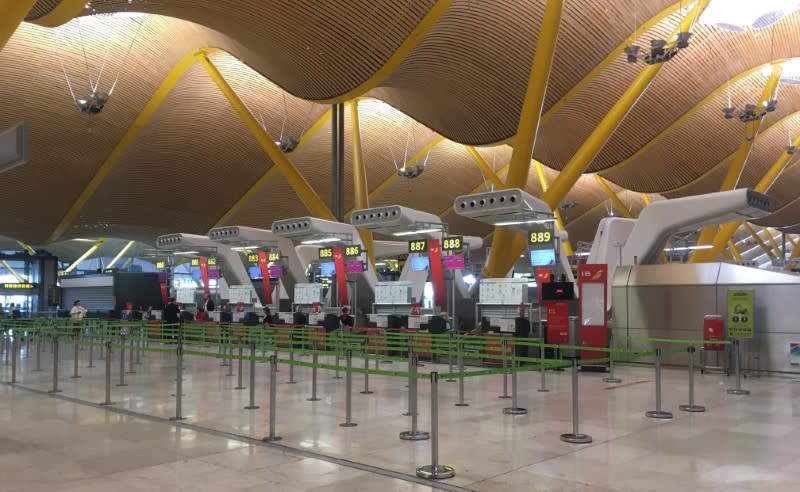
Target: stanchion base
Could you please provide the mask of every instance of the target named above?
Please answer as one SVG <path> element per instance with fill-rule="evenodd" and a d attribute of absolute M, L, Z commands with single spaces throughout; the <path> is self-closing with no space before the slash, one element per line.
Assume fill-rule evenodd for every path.
<path fill-rule="evenodd" d="M 269 436 L 262 439 L 263 442 L 273 442 L 282 440 L 282 437 L 278 436 Z"/>
<path fill-rule="evenodd" d="M 470 405 L 467 403 L 456 403 L 455 406 L 460 407 L 466 407 Z"/>
<path fill-rule="evenodd" d="M 455 471 L 452 466 L 442 465 L 427 465 L 416 468 L 416 474 L 419 478 L 430 479 L 447 479 L 455 476 Z"/>
<path fill-rule="evenodd" d="M 446 379 L 445 382 L 455 382 L 458 380 L 452 379 Z"/>
<path fill-rule="evenodd" d="M 603 382 L 608 383 L 620 383 L 622 382 L 621 379 L 614 377 L 615 378 L 608 377 L 607 378 L 603 378 Z"/>
<path fill-rule="evenodd" d="M 512 415 L 521 415 L 526 414 L 528 413 L 527 409 L 518 407 L 507 407 L 502 410 L 503 414 Z"/>
<path fill-rule="evenodd" d="M 171 421 L 179 421 L 186 420 L 186 417 L 172 417 L 168 419 Z"/>
<path fill-rule="evenodd" d="M 42 369 L 34 369 L 30 372 L 41 372 L 44 370 Z"/>
<path fill-rule="evenodd" d="M 749 390 L 739 389 L 731 389 L 727 390 L 727 393 L 733 395 L 749 395 L 750 391 Z"/>
<path fill-rule="evenodd" d="M 360 394 L 371 394 L 375 393 L 373 391 L 365 390 L 366 391 L 361 391 Z"/>
<path fill-rule="evenodd" d="M 249 406 L 243 407 L 244 409 L 249 410 L 255 409 L 259 409 L 260 407 L 256 405 L 252 405 L 254 406 Z"/>
<path fill-rule="evenodd" d="M 90 365 L 86 366 L 86 368 L 93 368 L 97 367 L 93 365 Z"/>
<path fill-rule="evenodd" d="M 69 379 L 78 379 L 82 377 L 83 376 L 78 375 L 74 375 L 69 377 L 71 378 Z"/>
<path fill-rule="evenodd" d="M 430 433 L 423 431 L 405 431 L 400 433 L 399 434 L 399 438 L 402 440 L 414 441 L 427 440 L 430 438 Z"/>
<path fill-rule="evenodd" d="M 682 405 L 679 405 L 679 409 L 682 411 L 693 413 L 705 412 L 706 408 L 704 406 L 698 405 L 693 405 L 686 404 Z"/>
<path fill-rule="evenodd" d="M 661 410 L 654 410 L 652 411 L 647 411 L 644 416 L 655 419 L 673 419 L 673 413 Z"/>
<path fill-rule="evenodd" d="M 116 402 L 103 402 L 98 404 L 101 406 L 108 406 L 116 404 Z"/>
<path fill-rule="evenodd" d="M 389 360 L 381 360 L 380 363 L 385 364 L 392 364 L 393 361 Z"/>
<path fill-rule="evenodd" d="M 233 389 L 238 390 L 243 390 L 247 388 L 245 387 L 238 387 L 238 386 Z"/>
<path fill-rule="evenodd" d="M 172 394 L 169 396 L 173 397 L 176 397 L 176 394 Z M 182 397 L 187 395 L 185 394 L 181 394 Z"/>
<path fill-rule="evenodd" d="M 354 427 L 358 425 L 357 423 L 348 423 L 347 422 L 339 424 L 340 427 Z"/>
<path fill-rule="evenodd" d="M 498 398 L 503 399 L 509 399 L 512 397 L 508 395 L 501 395 L 499 396 L 498 397 Z"/>
<path fill-rule="evenodd" d="M 536 390 L 538 391 L 536 392 L 550 392 L 550 390 L 546 388 L 541 388 Z"/>
<path fill-rule="evenodd" d="M 572 433 L 561 434 L 560 439 L 564 442 L 575 444 L 587 444 L 592 442 L 592 437 L 588 435 L 580 433 L 576 434 Z"/>
<path fill-rule="evenodd" d="M 118 384 L 114 385 L 117 387 L 125 387 L 129 385 L 126 383 L 122 384 Z"/>
<path fill-rule="evenodd" d="M 341 376 L 333 376 L 335 377 L 331 377 L 331 379 L 343 379 L 343 377 Z"/>
<path fill-rule="evenodd" d="M 319 401 L 322 399 L 318 398 L 308 398 L 307 401 L 312 401 L 310 402 Z"/>
<path fill-rule="evenodd" d="M 298 382 L 294 381 L 290 381 L 286 382 L 286 384 L 295 384 Z"/>
<path fill-rule="evenodd" d="M 124 373 L 129 375 L 132 374 L 136 374 L 136 371 L 127 371 Z"/>
<path fill-rule="evenodd" d="M 406 412 L 401 415 L 406 416 L 410 416 L 413 414 L 409 412 Z M 418 413 L 415 415 L 419 415 Z"/>

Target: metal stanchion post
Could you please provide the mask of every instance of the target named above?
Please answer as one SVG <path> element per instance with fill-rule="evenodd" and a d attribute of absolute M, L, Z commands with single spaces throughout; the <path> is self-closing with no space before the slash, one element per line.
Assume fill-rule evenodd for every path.
<path fill-rule="evenodd" d="M 127 386 L 124 379 L 125 369 L 125 336 L 121 336 L 119 354 L 120 352 L 120 360 L 119 383 L 115 386 L 122 387 Z"/>
<path fill-rule="evenodd" d="M 178 328 L 178 336 L 176 348 L 176 391 L 175 395 L 176 399 L 176 412 L 174 417 L 169 420 L 178 421 L 186 419 L 182 415 L 182 385 L 183 377 L 182 379 L 183 363 L 183 324 L 181 323 Z"/>
<path fill-rule="evenodd" d="M 430 479 L 445 479 L 455 477 L 455 469 L 451 466 L 438 464 L 438 373 L 434 371 L 430 373 L 431 381 L 431 431 L 430 435 L 431 439 L 431 464 L 422 466 L 416 469 L 416 475 L 421 478 Z"/>
<path fill-rule="evenodd" d="M 571 386 L 572 398 L 572 414 L 573 432 L 571 433 L 562 434 L 560 438 L 562 441 L 575 444 L 587 444 L 592 442 L 592 437 L 586 434 L 579 433 L 579 384 L 577 359 L 572 359 L 572 382 Z"/>
<path fill-rule="evenodd" d="M 364 346 L 364 390 L 359 393 L 364 394 L 371 394 L 374 392 L 369 390 L 369 361 L 368 354 L 369 356 L 368 347 L 368 343 L 369 342 L 365 341 Z"/>
<path fill-rule="evenodd" d="M 269 409 L 269 435 L 262 440 L 269 442 L 282 440 L 280 439 L 282 438 L 276 435 L 276 399 L 277 383 L 276 385 L 277 377 L 277 357 L 273 355 L 270 359 L 270 386 Z"/>
<path fill-rule="evenodd" d="M 255 384 L 256 362 L 256 344 L 251 342 L 250 347 L 250 363 L 249 367 L 250 375 L 249 374 L 250 382 L 250 396 L 249 405 L 243 408 L 250 410 L 259 408 L 259 406 L 255 405 Z"/>
<path fill-rule="evenodd" d="M 79 336 L 77 333 L 73 336 L 74 344 L 74 348 L 73 375 L 69 378 L 76 379 L 82 377 L 78 374 L 79 368 L 78 369 L 79 359 Z"/>
<path fill-rule="evenodd" d="M 470 406 L 464 400 L 464 372 L 463 345 L 463 341 L 459 341 L 457 345 L 458 347 L 458 359 L 459 375 L 458 379 L 459 387 L 459 399 L 455 406 L 461 407 Z"/>
<path fill-rule="evenodd" d="M 317 344 L 315 339 L 312 345 L 312 352 L 313 350 L 312 359 L 312 392 L 311 397 L 306 400 L 310 401 L 317 401 L 321 400 L 317 396 L 317 367 L 318 361 Z"/>
<path fill-rule="evenodd" d="M 52 346 L 53 353 L 53 388 L 47 393 L 58 393 L 62 391 L 58 387 L 58 364 L 59 360 L 58 355 L 58 348 L 59 346 L 58 335 L 53 335 L 53 348 Z"/>
<path fill-rule="evenodd" d="M 93 348 L 94 340 L 93 327 L 90 326 L 88 330 L 88 359 L 89 359 L 87 368 L 94 368 L 93 359 Z"/>
<path fill-rule="evenodd" d="M 144 347 L 144 340 L 142 327 L 139 327 L 137 331 L 138 334 L 137 339 L 136 363 L 138 365 L 142 364 L 141 358 Z"/>
<path fill-rule="evenodd" d="M 413 377 L 409 381 L 411 404 L 409 411 L 411 418 L 411 430 L 402 432 L 399 434 L 399 438 L 403 440 L 409 440 L 413 441 L 420 440 L 427 440 L 430 436 L 428 432 L 418 430 L 418 389 L 417 368 L 416 364 L 413 364 L 411 374 Z"/>
<path fill-rule="evenodd" d="M 131 332 L 129 341 L 130 345 L 128 356 L 129 356 L 129 368 L 127 374 L 136 374 L 134 367 L 135 359 L 134 355 L 135 347 L 135 335 Z"/>
<path fill-rule="evenodd" d="M 289 351 L 289 380 L 286 384 L 295 384 L 296 382 L 294 379 L 294 346 L 293 344 Z"/>
<path fill-rule="evenodd" d="M 511 365 L 512 377 L 512 403 L 511 407 L 507 407 L 502 410 L 503 414 L 514 415 L 522 415 L 528 413 L 527 409 L 518 406 L 518 362 L 512 357 Z"/>
<path fill-rule="evenodd" d="M 238 350 L 238 356 L 237 385 L 234 389 L 238 390 L 247 389 L 243 385 L 243 347 L 241 343 L 239 343 Z"/>
<path fill-rule="evenodd" d="M 227 354 L 226 361 L 228 369 L 226 376 L 230 377 L 234 376 L 233 369 L 233 350 L 232 339 L 228 341 L 229 346 L 226 348 L 224 348 L 224 353 Z"/>
<path fill-rule="evenodd" d="M 503 378 L 503 394 L 497 398 L 505 399 L 512 398 L 508 394 L 508 363 L 507 365 L 508 351 L 507 342 L 504 338 L 501 342 L 503 360 L 502 358 Z"/>
<path fill-rule="evenodd" d="M 705 407 L 700 405 L 696 405 L 694 401 L 694 359 L 695 347 L 691 346 L 687 348 L 688 356 L 689 384 L 689 403 L 684 405 L 680 405 L 679 409 L 683 411 L 696 413 L 705 411 Z"/>
<path fill-rule="evenodd" d="M 656 409 L 652 411 L 648 411 L 644 414 L 649 418 L 660 419 L 669 419 L 673 418 L 673 413 L 662 410 L 661 391 L 661 359 L 662 349 L 656 349 L 655 372 L 656 402 Z"/>
<path fill-rule="evenodd" d="M 42 339 L 42 335 L 37 333 L 36 340 L 36 366 L 33 372 L 42 372 L 41 363 L 41 359 Z"/>
<path fill-rule="evenodd" d="M 453 348 L 453 332 L 448 332 L 448 360 L 449 372 L 451 375 L 454 371 L 454 363 L 452 354 Z M 455 379 L 449 378 L 451 379 L 444 380 L 447 382 L 455 382 Z"/>
<path fill-rule="evenodd" d="M 107 406 L 115 403 L 111 401 L 111 359 L 110 355 L 111 347 L 111 341 L 107 341 L 105 345 L 107 355 L 105 359 L 105 401 L 99 405 Z"/>
<path fill-rule="evenodd" d="M 352 350 L 348 349 L 345 354 L 346 362 L 346 373 L 345 377 L 346 381 L 346 422 L 339 424 L 342 427 L 352 427 L 357 426 L 357 423 L 352 422 Z"/>
<path fill-rule="evenodd" d="M 621 383 L 621 379 L 615 377 L 614 368 L 615 368 L 614 357 L 614 339 L 612 334 L 609 339 L 609 376 L 602 379 L 607 383 Z"/>
<path fill-rule="evenodd" d="M 342 336 L 338 335 L 339 340 L 336 342 L 335 351 L 336 355 L 335 356 L 335 375 L 331 379 L 343 379 L 340 375 L 339 368 L 340 359 L 339 352 L 341 349 L 341 337 Z M 341 328 L 338 332 L 341 333 Z"/>
<path fill-rule="evenodd" d="M 12 341 L 11 348 L 11 383 L 14 384 L 16 383 L 17 359 L 19 349 L 18 344 L 18 339 L 16 333 Z"/>
<path fill-rule="evenodd" d="M 408 402 L 407 412 L 403 413 L 404 416 L 409 416 L 417 412 L 412 408 L 413 375 L 417 371 L 416 355 L 413 351 L 413 347 L 409 346 L 408 353 L 408 376 L 407 389 L 408 387 L 407 396 L 407 404 Z"/>
<path fill-rule="evenodd" d="M 540 388 L 536 390 L 539 392 L 547 392 L 551 391 L 546 387 L 546 365 L 545 367 L 543 360 L 542 362 L 539 369 L 540 375 Z"/>
<path fill-rule="evenodd" d="M 727 390 L 727 394 L 738 395 L 749 395 L 750 391 L 741 388 L 742 377 L 741 368 L 741 360 L 740 339 L 733 339 L 734 353 L 735 372 L 736 378 L 736 388 Z"/>

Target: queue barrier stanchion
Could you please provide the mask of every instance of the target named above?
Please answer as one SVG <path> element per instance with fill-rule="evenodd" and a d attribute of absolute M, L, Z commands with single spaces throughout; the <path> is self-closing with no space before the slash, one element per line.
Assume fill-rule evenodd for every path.
<path fill-rule="evenodd" d="M 185 420 L 182 414 L 182 404 L 183 360 L 183 323 L 181 323 L 178 328 L 178 334 L 176 348 L 176 391 L 175 396 L 176 400 L 175 411 L 175 416 L 169 419 L 175 421 Z"/>
<path fill-rule="evenodd" d="M 501 342 L 503 358 L 502 362 L 503 376 L 503 394 L 497 397 L 501 399 L 507 399 L 512 397 L 508 395 L 508 371 L 507 373 L 508 366 L 507 362 L 508 356 L 508 350 L 507 341 L 504 337 Z"/>
<path fill-rule="evenodd" d="M 58 354 L 59 350 L 59 344 L 58 335 L 53 335 L 53 343 L 52 347 L 53 355 L 53 376 L 52 389 L 47 393 L 59 393 L 63 390 L 58 389 L 58 372 L 59 358 Z"/>
<path fill-rule="evenodd" d="M 416 359 L 415 361 L 416 354 L 413 349 L 409 344 L 408 353 L 408 366 L 407 397 L 407 411 L 401 415 L 405 416 L 409 416 L 417 412 L 412 408 L 413 376 L 416 370 L 417 366 Z"/>
<path fill-rule="evenodd" d="M 661 361 L 662 349 L 656 349 L 655 362 L 655 380 L 656 402 L 656 410 L 646 411 L 645 415 L 650 418 L 659 419 L 669 419 L 673 418 L 673 413 L 662 410 L 661 373 Z"/>
<path fill-rule="evenodd" d="M 340 354 L 342 343 L 341 333 L 341 329 L 339 329 L 336 336 L 338 340 L 335 344 L 335 374 L 331 379 L 342 379 L 339 368 L 340 360 Z"/>
<path fill-rule="evenodd" d="M 127 374 L 137 374 L 134 368 L 135 360 L 134 354 L 135 348 L 135 336 L 132 327 L 129 331 L 129 341 L 128 362 L 129 362 Z"/>
<path fill-rule="evenodd" d="M 238 358 L 237 381 L 237 386 L 233 389 L 238 390 L 242 390 L 247 388 L 243 384 L 243 347 L 240 340 L 238 346 Z"/>
<path fill-rule="evenodd" d="M 227 362 L 228 371 L 225 376 L 231 377 L 234 376 L 233 369 L 233 340 L 231 336 L 229 336 L 226 343 L 227 347 L 224 348 L 224 354 L 228 354 L 226 358 Z"/>
<path fill-rule="evenodd" d="M 77 379 L 81 377 L 78 372 L 79 370 L 79 336 L 77 332 L 73 336 L 74 346 L 73 357 L 74 355 L 73 368 L 73 375 L 69 378 L 73 379 Z"/>
<path fill-rule="evenodd" d="M 348 349 L 345 354 L 346 362 L 346 373 L 345 377 L 346 395 L 346 419 L 344 423 L 338 424 L 342 427 L 353 427 L 357 426 L 357 423 L 352 422 L 352 350 Z"/>
<path fill-rule="evenodd" d="M 286 384 L 296 384 L 294 377 L 294 350 L 295 344 L 294 346 L 293 340 L 294 335 L 290 333 L 289 338 L 290 342 L 289 359 L 289 380 Z"/>
<path fill-rule="evenodd" d="M 110 355 L 111 351 L 111 341 L 107 341 L 105 344 L 106 352 L 107 355 L 105 359 L 105 400 L 99 405 L 106 406 L 112 405 L 115 403 L 111 401 L 111 359 Z"/>
<path fill-rule="evenodd" d="M 364 394 L 374 394 L 369 388 L 369 359 L 368 340 L 364 340 L 364 390 L 359 393 Z"/>
<path fill-rule="evenodd" d="M 269 435 L 263 439 L 263 441 L 272 442 L 281 440 L 282 438 L 276 435 L 276 423 L 277 391 L 277 356 L 273 355 L 270 359 L 270 382 L 269 405 Z"/>
<path fill-rule="evenodd" d="M 42 339 L 42 333 L 37 333 L 36 338 L 36 365 L 32 372 L 42 372 L 41 361 Z"/>
<path fill-rule="evenodd" d="M 94 368 L 93 351 L 93 347 L 95 339 L 94 334 L 94 326 L 90 325 L 87 331 L 88 335 L 88 364 L 87 368 Z"/>
<path fill-rule="evenodd" d="M 522 415 L 528 413 L 527 409 L 518 406 L 518 363 L 512 355 L 511 367 L 512 375 L 512 403 L 511 407 L 507 407 L 502 410 L 503 414 L 512 415 Z"/>
<path fill-rule="evenodd" d="M 539 369 L 540 375 L 540 388 L 537 389 L 537 392 L 547 392 L 551 391 L 546 387 L 546 366 L 543 364 L 541 364 Z M 544 357 L 541 358 L 544 359 Z"/>
<path fill-rule="evenodd" d="M 255 404 L 255 385 L 256 363 L 256 344 L 251 342 L 250 347 L 250 353 L 249 376 L 250 380 L 249 387 L 250 385 L 249 398 L 249 405 L 243 408 L 247 410 L 257 409 L 260 407 Z"/>
<path fill-rule="evenodd" d="M 751 391 L 742 389 L 741 385 L 742 381 L 741 362 L 741 355 L 740 340 L 735 338 L 732 342 L 734 347 L 734 359 L 735 367 L 736 387 L 732 389 L 728 389 L 726 393 L 733 395 L 749 395 Z"/>
<path fill-rule="evenodd" d="M 318 359 L 317 342 L 315 338 L 312 344 L 313 355 L 312 353 L 312 392 L 311 397 L 306 400 L 308 401 L 312 401 L 312 402 L 321 400 L 317 396 L 317 371 Z"/>
<path fill-rule="evenodd" d="M 430 438 L 430 433 L 418 430 L 418 385 L 416 360 L 414 360 L 412 366 L 411 378 L 409 379 L 410 391 L 410 399 L 411 405 L 409 409 L 409 413 L 411 417 L 411 431 L 404 431 L 399 434 L 399 438 L 402 440 L 416 441 L 421 440 L 426 440 Z M 417 357 L 415 353 L 414 357 Z"/>
<path fill-rule="evenodd" d="M 416 475 L 421 478 L 430 479 L 445 479 L 455 477 L 455 469 L 451 466 L 439 464 L 438 447 L 438 372 L 435 371 L 430 373 L 431 388 L 430 392 L 431 406 L 431 431 L 430 435 L 431 447 L 431 464 L 422 466 L 416 469 Z"/>
<path fill-rule="evenodd" d="M 688 359 L 689 383 L 689 404 L 679 405 L 679 409 L 686 412 L 695 413 L 703 412 L 707 409 L 703 406 L 695 404 L 694 393 L 694 354 L 696 350 L 694 346 L 687 347 Z"/>
<path fill-rule="evenodd" d="M 17 361 L 19 346 L 18 338 L 16 332 L 11 344 L 11 384 L 16 384 L 17 366 Z"/>
<path fill-rule="evenodd" d="M 565 433 L 560 436 L 561 441 L 574 444 L 587 444 L 592 442 L 592 436 L 579 432 L 579 388 L 578 365 L 578 360 L 574 357 L 572 361 L 571 386 L 572 400 L 571 404 L 572 408 L 572 423 L 573 429 L 571 433 Z"/>
<path fill-rule="evenodd" d="M 464 374 L 465 370 L 463 354 L 463 341 L 459 340 L 458 345 L 458 353 L 457 357 L 458 359 L 459 375 L 458 379 L 459 387 L 458 386 L 459 397 L 458 401 L 454 406 L 461 407 L 465 407 L 470 405 L 464 401 Z"/>
<path fill-rule="evenodd" d="M 119 383 L 115 386 L 122 387 L 129 386 L 125 382 L 124 376 L 125 374 L 125 336 L 121 335 L 119 354 L 120 352 L 120 360 Z"/>
<path fill-rule="evenodd" d="M 454 333 L 452 331 L 448 333 L 448 343 L 447 347 L 448 353 L 448 358 L 449 374 L 452 374 L 454 372 L 453 349 L 453 337 Z M 444 380 L 447 382 L 456 382 L 456 380 L 451 377 L 451 378 Z"/>
<path fill-rule="evenodd" d="M 620 378 L 615 377 L 615 371 L 614 352 L 614 338 L 612 333 L 609 339 L 609 347 L 610 349 L 608 353 L 609 355 L 609 376 L 604 378 L 603 377 L 603 382 L 610 383 L 614 384 L 622 382 Z"/>

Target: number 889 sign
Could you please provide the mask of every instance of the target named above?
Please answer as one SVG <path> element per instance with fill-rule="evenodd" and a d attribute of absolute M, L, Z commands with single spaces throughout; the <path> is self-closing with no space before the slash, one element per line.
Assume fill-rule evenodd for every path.
<path fill-rule="evenodd" d="M 528 242 L 532 247 L 544 249 L 551 248 L 554 241 L 554 236 L 552 227 L 552 223 L 546 223 L 544 224 L 536 224 L 532 225 L 531 229 L 528 233 Z"/>

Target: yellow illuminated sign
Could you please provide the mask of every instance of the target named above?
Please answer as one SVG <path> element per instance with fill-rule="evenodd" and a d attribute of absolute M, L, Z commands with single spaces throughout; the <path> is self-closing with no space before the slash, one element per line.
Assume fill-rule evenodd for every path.
<path fill-rule="evenodd" d="M 529 243 L 532 244 L 550 243 L 552 240 L 552 233 L 548 231 L 539 231 L 535 232 L 529 232 Z"/>
<path fill-rule="evenodd" d="M 166 265 L 165 261 L 157 261 L 155 264 L 156 269 L 157 269 L 161 270 L 166 269 Z"/>
<path fill-rule="evenodd" d="M 272 251 L 268 252 L 268 261 L 271 262 L 276 262 L 281 260 L 281 255 L 280 251 Z"/>
<path fill-rule="evenodd" d="M 411 253 L 416 253 L 427 252 L 427 240 L 413 240 L 408 242 L 408 251 Z"/>
<path fill-rule="evenodd" d="M 256 253 L 256 254 L 251 253 L 247 255 L 248 262 L 254 264 L 258 264 L 259 262 L 259 254 Z"/>
<path fill-rule="evenodd" d="M 325 247 L 327 248 L 320 248 L 319 251 L 319 258 L 322 259 L 328 259 L 333 258 L 333 248 L 329 247 Z"/>
<path fill-rule="evenodd" d="M 463 246 L 463 242 L 462 237 L 445 237 L 442 242 L 442 250 L 445 251 L 461 250 Z"/>
<path fill-rule="evenodd" d="M 362 252 L 361 247 L 360 245 L 350 245 L 345 247 L 345 249 L 344 253 L 345 257 L 356 257 L 360 256 Z"/>
<path fill-rule="evenodd" d="M 200 262 L 198 258 L 192 258 L 190 263 L 192 267 L 195 267 L 200 265 Z"/>
<path fill-rule="evenodd" d="M 11 289 L 20 290 L 31 289 L 35 288 L 35 284 L 29 283 L 4 283 L 0 285 L 4 289 Z"/>
<path fill-rule="evenodd" d="M 217 259 L 214 257 L 208 257 L 207 260 L 207 265 L 210 266 L 216 266 L 217 264 Z"/>

